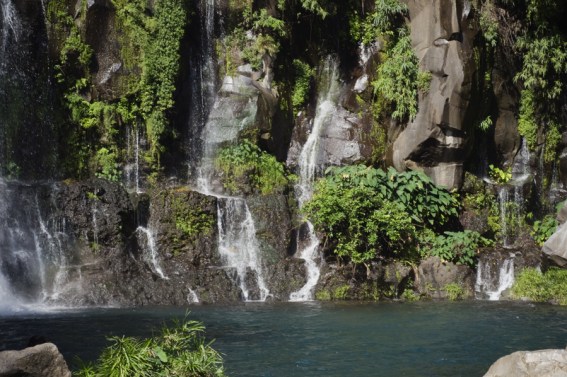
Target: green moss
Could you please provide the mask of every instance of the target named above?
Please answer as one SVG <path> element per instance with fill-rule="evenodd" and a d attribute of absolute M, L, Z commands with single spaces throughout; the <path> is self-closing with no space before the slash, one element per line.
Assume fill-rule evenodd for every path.
<path fill-rule="evenodd" d="M 348 298 L 349 296 L 350 287 L 348 284 L 344 284 L 335 288 L 332 295 L 334 300 L 344 300 Z"/>
<path fill-rule="evenodd" d="M 204 203 L 195 206 L 194 203 L 189 203 L 182 197 L 180 197 L 174 194 L 171 200 L 171 208 L 173 219 L 175 223 L 175 227 L 187 236 L 191 238 L 196 238 L 201 235 L 210 235 L 216 224 L 214 216 L 203 209 Z"/>
<path fill-rule="evenodd" d="M 315 296 L 316 300 L 321 301 L 330 301 L 331 299 L 331 293 L 327 290 L 318 290 L 315 294 Z"/>

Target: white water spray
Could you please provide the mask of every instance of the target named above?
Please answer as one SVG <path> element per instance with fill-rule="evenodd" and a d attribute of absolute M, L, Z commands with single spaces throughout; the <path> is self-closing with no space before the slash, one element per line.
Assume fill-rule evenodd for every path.
<path fill-rule="evenodd" d="M 2 11 L 2 26 L 3 30 L 2 51 L 6 48 L 10 36 L 17 42 L 20 36 L 22 27 L 14 6 L 12 0 L 0 0 L 0 7 Z"/>
<path fill-rule="evenodd" d="M 296 196 L 300 208 L 312 197 L 315 178 L 323 167 L 319 162 L 319 155 L 320 151 L 319 144 L 321 135 L 331 116 L 335 111 L 340 89 L 338 77 L 338 64 L 336 60 L 328 58 L 325 63 L 322 73 L 322 86 L 319 92 L 319 98 L 316 113 L 311 132 L 301 151 L 298 162 L 299 172 L 299 181 L 295 188 Z M 320 258 L 318 250 L 320 242 L 315 232 L 313 225 L 308 220 L 306 224 L 307 234 L 306 240 L 302 242 L 298 231 L 298 245 L 302 245 L 299 257 L 304 260 L 307 273 L 307 280 L 305 285 L 298 291 L 290 294 L 290 301 L 308 301 L 313 300 L 313 290 L 320 278 L 320 269 L 316 260 Z"/>
<path fill-rule="evenodd" d="M 144 257 L 150 264 L 153 269 L 153 271 L 163 279 L 167 280 L 168 278 L 164 273 L 159 263 L 158 258 L 158 251 L 153 233 L 150 229 L 145 227 L 139 226 L 136 230 L 136 234 L 145 236 L 146 246 L 144 249 L 145 253 Z M 140 241 L 142 239 L 138 238 Z"/>
<path fill-rule="evenodd" d="M 261 265 L 258 241 L 257 242 L 255 225 L 247 204 L 244 199 L 231 197 L 219 198 L 218 207 L 219 251 L 225 263 L 225 265 L 236 269 L 238 277 L 237 281 L 242 291 L 243 297 L 245 301 L 265 301 L 269 295 L 269 291 L 264 280 Z M 251 297 L 250 287 L 248 285 L 248 273 L 254 273 L 260 296 L 256 298 Z"/>
<path fill-rule="evenodd" d="M 514 256 L 512 253 L 509 258 L 504 259 L 499 265 L 493 265 L 490 260 L 480 261 L 477 267 L 477 275 L 475 289 L 480 298 L 487 298 L 492 301 L 499 300 L 503 292 L 511 288 L 514 282 Z"/>
<path fill-rule="evenodd" d="M 189 292 L 187 296 L 187 299 L 188 303 L 193 304 L 194 304 L 201 303 L 197 294 L 193 289 L 189 288 Z"/>

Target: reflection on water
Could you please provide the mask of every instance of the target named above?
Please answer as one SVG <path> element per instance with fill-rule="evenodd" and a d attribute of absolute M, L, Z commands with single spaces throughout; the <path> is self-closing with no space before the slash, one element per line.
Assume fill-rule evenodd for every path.
<path fill-rule="evenodd" d="M 207 327 L 207 336 L 216 339 L 215 347 L 225 354 L 225 364 L 230 376 L 461 376 L 480 376 L 499 357 L 517 350 L 529 350 L 549 348 L 564 348 L 567 344 L 567 308 L 519 303 L 477 302 L 449 303 L 422 302 L 407 304 L 392 303 L 352 304 L 315 303 L 279 304 L 251 304 L 232 306 L 191 306 L 191 318 L 203 321 Z M 137 309 L 105 309 L 12 315 L 0 317 L 0 349 L 23 346 L 31 335 L 44 335 L 56 343 L 71 363 L 75 355 L 87 360 L 94 360 L 105 343 L 105 335 L 131 335 L 146 336 L 166 321 L 185 316 L 186 308 L 141 308 Z"/>

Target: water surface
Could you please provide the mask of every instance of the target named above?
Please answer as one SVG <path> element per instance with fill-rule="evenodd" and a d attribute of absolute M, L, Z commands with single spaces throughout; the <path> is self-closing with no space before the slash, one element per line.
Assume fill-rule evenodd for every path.
<path fill-rule="evenodd" d="M 216 339 L 214 347 L 225 354 L 225 366 L 230 376 L 431 376 L 482 376 L 496 359 L 517 350 L 530 350 L 550 348 L 564 348 L 567 344 L 567 308 L 534 304 L 472 301 L 466 302 L 369 303 L 365 304 L 333 303 L 246 304 L 231 306 L 191 306 L 191 318 L 203 321 L 207 327 L 207 336 Z M 85 360 L 94 360 L 105 343 L 105 335 L 125 335 L 148 336 L 163 323 L 174 318 L 184 318 L 187 308 L 161 308 L 75 310 L 40 313 L 20 313 L 0 316 L 0 349 L 17 348 L 25 344 L 31 335 L 45 335 L 57 345 L 69 361 L 78 356 Z"/>

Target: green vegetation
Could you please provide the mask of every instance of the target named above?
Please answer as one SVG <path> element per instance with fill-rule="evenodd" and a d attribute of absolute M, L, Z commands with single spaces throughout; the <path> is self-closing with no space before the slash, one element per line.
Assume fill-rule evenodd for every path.
<path fill-rule="evenodd" d="M 455 283 L 450 283 L 446 285 L 443 289 L 444 289 L 447 295 L 447 297 L 450 301 L 454 301 L 463 299 L 465 295 L 465 292 L 461 284 Z"/>
<path fill-rule="evenodd" d="M 512 288 L 512 296 L 517 299 L 526 299 L 538 302 L 550 302 L 562 305 L 567 305 L 567 270 L 553 268 L 543 273 L 536 269 L 528 268 L 522 271 L 518 276 Z"/>
<path fill-rule="evenodd" d="M 558 223 L 554 216 L 548 215 L 541 220 L 538 220 L 534 222 L 531 234 L 536 243 L 541 246 L 554 234 L 557 228 Z"/>
<path fill-rule="evenodd" d="M 150 145 L 144 160 L 157 171 L 160 167 L 160 156 L 163 151 L 162 138 L 171 132 L 169 128 L 169 116 L 174 104 L 173 97 L 179 64 L 179 46 L 185 30 L 186 14 L 184 2 L 180 0 L 157 0 L 150 9 L 144 0 L 112 0 L 116 10 L 116 28 L 120 30 L 121 59 L 123 73 L 113 85 L 113 99 L 100 98 L 92 80 L 93 50 L 85 41 L 85 37 L 74 20 L 64 0 L 55 0 L 48 3 L 48 18 L 50 31 L 60 43 L 60 56 L 55 65 L 56 77 L 64 98 L 64 105 L 69 111 L 70 123 L 67 127 L 67 156 L 65 163 L 69 172 L 77 176 L 92 174 L 116 181 L 121 177 L 116 165 L 125 157 L 119 136 L 126 126 L 135 127 L 143 126 Z M 86 0 L 79 15 L 83 24 L 86 18 Z"/>
<path fill-rule="evenodd" d="M 311 80 L 314 78 L 315 70 L 301 60 L 295 59 L 293 62 L 296 77 L 292 93 L 292 102 L 294 113 L 296 113 L 306 104 L 309 94 L 311 86 Z"/>
<path fill-rule="evenodd" d="M 511 166 L 505 169 L 501 169 L 491 164 L 490 166 L 489 164 L 489 175 L 492 180 L 496 183 L 500 185 L 503 185 L 508 183 L 512 178 Z"/>
<path fill-rule="evenodd" d="M 457 215 L 458 202 L 448 191 L 434 185 L 428 177 L 418 172 L 397 173 L 393 168 L 385 172 L 381 170 L 359 165 L 347 167 L 329 169 L 325 178 L 317 183 L 313 198 L 303 208 L 304 212 L 317 228 L 323 232 L 334 247 L 334 252 L 338 257 L 349 260 L 356 264 L 366 264 L 380 255 L 411 259 L 417 257 L 417 234 L 426 225 L 433 229 L 442 226 Z"/>
<path fill-rule="evenodd" d="M 467 265 L 473 267 L 476 263 L 476 258 L 481 247 L 492 246 L 493 242 L 481 236 L 478 232 L 466 230 L 461 232 L 454 232 L 446 231 L 440 235 L 435 235 L 431 233 L 424 233 L 421 239 L 422 246 L 421 253 L 423 257 L 430 256 L 436 256 L 445 261 L 450 261 L 459 264 Z"/>
<path fill-rule="evenodd" d="M 200 208 L 202 206 L 194 206 L 194 203 L 190 203 L 185 200 L 185 198 L 174 195 L 171 200 L 171 209 L 176 228 L 181 231 L 187 236 L 191 238 L 196 238 L 201 235 L 208 235 L 215 226 L 216 222 L 214 216 L 210 213 Z"/>
<path fill-rule="evenodd" d="M 186 320 L 171 327 L 164 326 L 160 333 L 152 338 L 144 339 L 129 337 L 112 337 L 108 339 L 111 343 L 101 354 L 96 363 L 82 367 L 76 374 L 80 377 L 148 377 L 152 376 L 215 377 L 225 376 L 221 355 L 211 347 L 211 343 L 207 343 L 204 338 L 204 326 L 199 322 Z"/>
<path fill-rule="evenodd" d="M 227 147 L 220 151 L 215 161 L 215 166 L 222 174 L 222 182 L 225 188 L 232 193 L 241 192 L 248 192 L 249 188 L 259 192 L 264 195 L 270 194 L 276 192 L 283 192 L 295 178 L 287 172 L 284 164 L 276 160 L 276 158 L 264 151 L 248 140 L 244 140 L 238 144 Z"/>
<path fill-rule="evenodd" d="M 376 80 L 372 82 L 376 94 L 383 97 L 387 105 L 392 107 L 393 111 L 391 115 L 394 119 L 401 121 L 408 118 L 413 119 L 417 113 L 417 104 L 418 82 L 423 81 L 419 76 L 418 60 L 412 49 L 410 36 L 406 33 L 402 33 L 399 39 L 392 49 L 385 52 L 385 60 L 379 65 Z"/>

